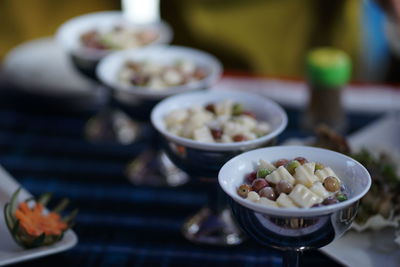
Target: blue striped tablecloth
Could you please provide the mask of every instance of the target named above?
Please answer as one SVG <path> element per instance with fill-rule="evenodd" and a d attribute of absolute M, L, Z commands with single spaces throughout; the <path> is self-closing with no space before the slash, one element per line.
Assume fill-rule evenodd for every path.
<path fill-rule="evenodd" d="M 132 145 L 126 146 L 111 144 L 92 144 L 84 140 L 82 133 L 85 122 L 92 113 L 87 111 L 78 112 L 65 110 L 61 108 L 54 109 L 44 102 L 39 105 L 31 106 L 33 98 L 2 92 L 0 99 L 0 163 L 28 190 L 35 195 L 50 191 L 59 199 L 67 197 L 72 200 L 71 205 L 80 208 L 75 231 L 79 237 L 79 245 L 68 251 L 17 265 L 22 266 L 230 266 L 282 266 L 281 252 L 260 246 L 251 240 L 245 241 L 242 245 L 235 247 L 218 247 L 193 244 L 183 238 L 180 231 L 184 219 L 198 210 L 206 201 L 206 187 L 190 184 L 174 188 L 163 187 L 133 186 L 124 176 L 124 169 L 127 163 L 141 152 L 149 148 L 149 139 L 142 140 Z M 319 252 L 304 252 L 301 266 L 337 266 L 339 265 Z M 281 140 L 291 137 L 302 136 L 297 127 L 299 112 L 294 110 L 288 110 L 290 123 Z M 372 120 L 374 116 L 351 115 L 350 119 L 351 131 L 356 130 Z"/>

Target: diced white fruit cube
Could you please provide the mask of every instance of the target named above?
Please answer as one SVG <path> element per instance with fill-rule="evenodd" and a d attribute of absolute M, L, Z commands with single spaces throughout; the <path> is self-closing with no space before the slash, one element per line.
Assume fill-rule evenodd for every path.
<path fill-rule="evenodd" d="M 326 167 L 324 168 L 316 171 L 315 174 L 319 179 L 322 183 L 326 177 L 331 176 L 332 176 L 339 179 L 338 177 L 333 171 L 330 167 Z"/>
<path fill-rule="evenodd" d="M 119 77 L 119 79 L 125 83 L 128 83 L 126 84 L 131 85 L 130 82 L 131 76 L 132 78 L 132 73 L 133 73 L 131 69 L 127 68 L 123 68 L 120 72 Z"/>
<path fill-rule="evenodd" d="M 229 121 L 230 117 L 231 116 L 225 115 L 221 115 L 216 118 L 219 123 L 222 124 L 223 124 Z"/>
<path fill-rule="evenodd" d="M 323 199 L 308 189 L 308 188 L 301 184 L 297 184 L 293 189 L 289 195 L 289 196 L 295 204 L 301 207 L 305 208 L 309 208 L 315 204 L 320 203 L 321 203 Z"/>
<path fill-rule="evenodd" d="M 262 204 L 262 205 L 274 207 L 278 207 L 278 206 L 276 202 L 269 199 L 265 197 L 261 197 L 258 201 L 258 203 Z"/>
<path fill-rule="evenodd" d="M 240 115 L 242 116 L 238 116 L 238 119 L 237 117 L 236 121 L 245 127 L 250 130 L 254 129 L 257 125 L 257 120 L 252 117 L 244 115 Z"/>
<path fill-rule="evenodd" d="M 243 135 L 246 139 L 247 140 L 253 140 L 257 138 L 257 135 L 251 132 L 247 131 L 248 132 L 244 132 Z"/>
<path fill-rule="evenodd" d="M 248 194 L 246 199 L 251 201 L 256 202 L 260 200 L 260 196 L 254 191 L 250 191 Z"/>
<path fill-rule="evenodd" d="M 314 182 L 318 181 L 318 177 L 314 176 L 315 162 L 314 165 L 307 163 L 296 168 L 294 176 L 297 182 L 306 186 L 307 187 L 311 187 Z"/>
<path fill-rule="evenodd" d="M 179 136 L 182 134 L 183 130 L 183 125 L 181 124 L 177 124 L 175 125 L 174 125 L 168 128 L 171 133 Z"/>
<path fill-rule="evenodd" d="M 295 179 L 287 170 L 284 166 L 280 166 L 280 167 L 271 173 L 272 174 L 267 175 L 265 179 L 269 182 L 273 183 L 274 184 L 278 184 L 280 180 L 285 180 L 291 184 L 293 185 L 295 183 Z"/>
<path fill-rule="evenodd" d="M 211 120 L 213 115 L 210 112 L 206 111 L 202 111 L 194 114 L 193 113 L 191 117 L 188 121 L 188 123 L 187 125 L 189 128 L 194 130 L 195 129 L 204 126 L 207 121 Z"/>
<path fill-rule="evenodd" d="M 257 133 L 255 134 L 264 135 L 271 131 L 271 125 L 266 122 L 259 122 L 255 128 L 254 131 Z"/>
<path fill-rule="evenodd" d="M 224 124 L 223 131 L 226 134 L 232 136 L 240 134 L 242 134 L 248 130 L 242 125 L 240 123 L 229 121 Z"/>
<path fill-rule="evenodd" d="M 174 85 L 179 84 L 183 82 L 183 76 L 176 70 L 172 69 L 168 69 L 164 74 L 163 77 L 164 81 L 169 85 Z"/>
<path fill-rule="evenodd" d="M 165 88 L 165 84 L 162 79 L 161 79 L 157 77 L 154 77 L 150 79 L 148 83 L 148 87 L 152 89 L 153 90 L 158 91 L 164 88 Z"/>
<path fill-rule="evenodd" d="M 193 134 L 194 140 L 202 142 L 214 143 L 215 142 L 211 133 L 209 129 L 205 126 L 202 127 L 197 129 L 196 129 Z"/>
<path fill-rule="evenodd" d="M 186 74 L 190 74 L 194 72 L 196 68 L 195 64 L 193 64 L 193 62 L 185 60 L 184 60 L 180 62 L 179 63 L 180 70 Z"/>
<path fill-rule="evenodd" d="M 232 138 L 228 135 L 224 134 L 223 134 L 221 138 L 221 142 L 224 143 L 228 143 L 233 142 Z"/>
<path fill-rule="evenodd" d="M 210 129 L 220 129 L 222 125 L 221 124 L 217 119 L 212 119 L 214 120 L 207 121 L 206 124 Z"/>
<path fill-rule="evenodd" d="M 293 201 L 290 198 L 287 194 L 283 193 L 281 193 L 277 199 L 276 202 L 280 207 L 289 208 L 297 207 Z"/>
<path fill-rule="evenodd" d="M 309 188 L 311 191 L 319 196 L 324 199 L 330 196 L 332 194 L 326 190 L 322 183 L 318 181 L 319 182 L 316 182 Z"/>
<path fill-rule="evenodd" d="M 259 167 L 257 168 L 261 169 L 276 170 L 276 167 L 274 165 L 267 161 L 262 159 L 260 159 L 259 162 Z"/>
<path fill-rule="evenodd" d="M 175 125 L 177 124 L 181 124 L 187 119 L 189 114 L 188 114 L 187 110 L 183 109 L 178 109 L 180 110 L 175 110 L 171 112 L 166 116 L 165 121 L 166 125 L 169 126 Z"/>
<path fill-rule="evenodd" d="M 315 162 L 308 162 L 302 165 L 304 169 L 305 168 L 310 174 L 314 174 L 315 168 L 315 164 L 316 166 Z"/>
<path fill-rule="evenodd" d="M 162 67 L 160 64 L 152 64 L 149 62 L 145 62 L 142 66 L 142 70 L 144 73 L 157 74 L 161 73 Z"/>
<path fill-rule="evenodd" d="M 225 100 L 225 101 L 218 103 L 215 106 L 215 110 L 217 115 L 225 115 L 230 116 L 232 115 L 232 111 L 234 103 L 232 100 Z"/>
<path fill-rule="evenodd" d="M 188 110 L 188 112 L 189 112 L 191 116 L 200 112 L 204 112 L 204 109 L 202 105 L 198 104 L 193 104 L 193 106 L 192 104 Z"/>

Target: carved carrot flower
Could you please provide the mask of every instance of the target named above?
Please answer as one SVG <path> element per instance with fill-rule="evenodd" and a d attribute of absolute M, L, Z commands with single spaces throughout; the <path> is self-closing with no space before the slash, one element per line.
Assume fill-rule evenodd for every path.
<path fill-rule="evenodd" d="M 18 244 L 26 248 L 32 248 L 46 245 L 50 245 L 60 240 L 63 236 L 64 232 L 70 229 L 79 210 L 75 210 L 65 217 L 61 217 L 60 212 L 65 209 L 69 202 L 68 199 L 64 199 L 51 211 L 47 211 L 45 207 L 51 198 L 51 193 L 45 193 L 36 200 L 30 199 L 20 203 L 17 201 L 20 190 L 19 188 L 11 198 L 10 202 L 5 205 L 4 210 L 5 219 L 8 227 L 13 237 Z"/>

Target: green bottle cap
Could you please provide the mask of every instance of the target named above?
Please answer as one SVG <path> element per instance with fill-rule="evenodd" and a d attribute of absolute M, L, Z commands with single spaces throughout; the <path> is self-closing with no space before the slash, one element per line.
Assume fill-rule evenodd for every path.
<path fill-rule="evenodd" d="M 323 47 L 311 50 L 307 56 L 306 64 L 306 68 L 308 79 L 311 84 L 331 89 L 339 88 L 344 85 L 349 81 L 351 74 L 351 61 L 348 55 L 344 51 L 333 48 Z"/>

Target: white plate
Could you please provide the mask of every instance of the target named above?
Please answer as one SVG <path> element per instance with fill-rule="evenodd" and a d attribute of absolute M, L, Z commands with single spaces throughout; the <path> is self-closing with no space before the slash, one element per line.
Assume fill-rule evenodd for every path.
<path fill-rule="evenodd" d="M 56 42 L 51 36 L 45 38 L 37 39 L 21 44 L 8 53 L 3 63 L 2 70 L 6 79 L 8 79 L 20 89 L 30 93 L 63 98 L 80 98 L 91 99 L 95 97 L 96 91 L 96 85 L 92 82 L 85 78 L 75 70 L 66 53 Z"/>
<path fill-rule="evenodd" d="M 400 267 L 400 247 L 393 242 L 394 236 L 394 229 L 386 229 L 378 232 L 367 232 L 359 233 L 352 231 L 348 232 L 344 236 L 327 246 L 320 249 L 321 251 L 335 260 L 340 263 L 350 267 L 378 267 L 376 266 L 385 267 Z"/>
<path fill-rule="evenodd" d="M 0 238 L 0 266 L 28 260 L 60 252 L 72 248 L 77 243 L 78 239 L 76 235 L 72 230 L 68 230 L 64 235 L 63 239 L 53 245 L 30 249 L 23 249 L 17 245 L 10 234 L 5 222 L 3 210 L 5 205 L 10 199 L 12 195 L 20 186 L 0 165 Z M 22 190 L 20 194 L 20 200 L 23 200 L 31 196 L 26 190 Z"/>
<path fill-rule="evenodd" d="M 257 93 L 266 96 L 271 99 L 284 106 L 302 109 L 307 105 L 309 91 L 306 84 L 300 81 L 283 80 L 259 77 L 245 77 L 225 76 L 218 85 L 219 88 L 233 90 L 245 90 L 249 92 Z M 400 90 L 394 87 L 384 85 L 370 84 L 361 85 L 353 84 L 346 87 L 343 94 L 343 103 L 344 107 L 347 111 L 365 113 L 379 113 L 399 110 L 400 96 Z"/>
<path fill-rule="evenodd" d="M 344 236 L 325 247 L 320 250 L 337 261 L 347 266 L 356 267 L 360 266 L 365 267 L 400 267 L 400 246 L 394 242 L 394 229 L 389 228 L 381 231 L 373 232 L 372 231 L 359 233 L 352 231 L 348 232 Z M 348 138 L 352 149 L 357 150 L 363 147 L 368 147 L 375 150 L 386 151 L 390 151 L 393 156 L 397 158 L 400 153 L 400 113 L 388 115 L 381 119 L 362 129 Z"/>

